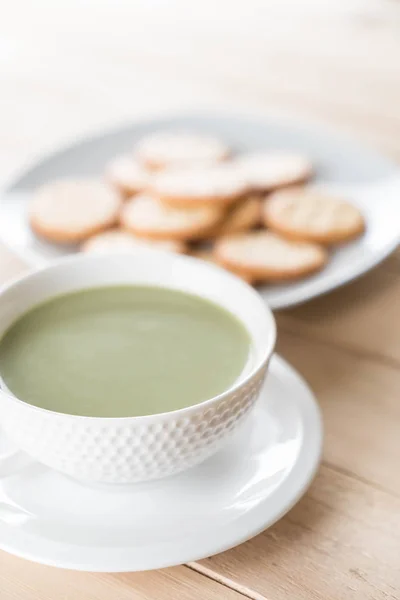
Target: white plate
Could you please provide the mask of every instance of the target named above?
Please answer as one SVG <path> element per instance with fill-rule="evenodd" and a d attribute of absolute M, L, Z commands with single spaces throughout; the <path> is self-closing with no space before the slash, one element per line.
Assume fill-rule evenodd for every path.
<path fill-rule="evenodd" d="M 37 185 L 58 177 L 91 174 L 100 175 L 109 159 L 122 152 L 131 150 L 135 142 L 148 132 L 162 128 L 199 130 L 213 132 L 223 137 L 237 152 L 271 149 L 297 150 L 310 156 L 317 168 L 317 182 L 336 186 L 361 208 L 367 219 L 367 232 L 362 238 L 336 251 L 329 265 L 321 272 L 305 280 L 282 285 L 264 286 L 260 291 L 273 309 L 283 308 L 302 302 L 329 291 L 361 275 L 383 260 L 398 244 L 400 231 L 399 218 L 393 219 L 393 214 L 398 214 L 398 199 L 400 195 L 400 179 L 398 168 L 388 160 L 344 138 L 337 137 L 328 130 L 314 126 L 303 126 L 293 123 L 222 116 L 190 115 L 140 122 L 95 138 L 85 140 L 48 157 L 29 170 L 10 186 L 0 204 L 0 239 L 11 249 L 34 266 L 39 266 L 75 250 L 48 244 L 32 235 L 27 222 L 27 206 L 31 193 Z"/>
<path fill-rule="evenodd" d="M 291 508 L 304 492 L 313 477 L 320 458 L 322 439 L 321 419 L 314 397 L 304 382 L 286 362 L 275 356 L 272 361 L 270 373 L 259 402 L 245 426 L 223 450 L 199 466 L 169 479 L 126 487 L 86 487 L 38 464 L 32 462 L 17 474 L 4 478 L 0 483 L 0 548 L 16 555 L 49 565 L 80 570 L 113 572 L 155 569 L 197 560 L 228 549 L 254 536 L 273 524 Z"/>

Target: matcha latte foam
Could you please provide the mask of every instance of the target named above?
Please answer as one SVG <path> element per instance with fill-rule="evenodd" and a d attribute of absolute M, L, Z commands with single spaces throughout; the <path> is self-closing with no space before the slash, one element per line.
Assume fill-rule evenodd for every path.
<path fill-rule="evenodd" d="M 194 405 L 217 395 L 228 389 L 242 373 L 250 355 L 250 338 L 244 326 L 228 311 L 209 301 L 193 295 L 165 288 L 127 285 L 88 289 L 55 297 L 31 309 L 10 326 L 0 341 L 0 373 L 7 388 L 19 399 L 36 406 L 63 413 L 97 417 L 123 417 L 147 415 L 171 411 Z"/>

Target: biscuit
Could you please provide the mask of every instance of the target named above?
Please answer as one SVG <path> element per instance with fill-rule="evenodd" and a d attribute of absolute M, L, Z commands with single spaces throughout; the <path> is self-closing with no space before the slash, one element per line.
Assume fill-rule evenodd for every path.
<path fill-rule="evenodd" d="M 240 201 L 229 209 L 224 219 L 216 229 L 216 235 L 227 235 L 246 231 L 260 224 L 262 213 L 262 202 L 257 196 L 250 196 L 244 200 Z"/>
<path fill-rule="evenodd" d="M 122 210 L 120 219 L 122 227 L 140 237 L 155 239 L 184 240 L 197 239 L 202 237 L 217 224 L 224 213 L 216 207 L 212 206 L 199 207 L 191 210 L 183 210 L 167 206 L 150 196 L 142 194 L 126 202 Z"/>
<path fill-rule="evenodd" d="M 214 255 L 219 263 L 228 268 L 238 269 L 247 275 L 261 281 L 271 281 L 288 280 L 300 278 L 320 269 L 324 266 L 327 260 L 327 254 L 324 248 L 314 243 L 289 241 L 271 232 L 260 231 L 250 233 L 227 236 L 217 241 L 214 250 Z"/>
<path fill-rule="evenodd" d="M 189 208 L 208 205 L 227 207 L 244 195 L 247 190 L 247 186 L 242 176 L 230 166 L 226 165 L 205 167 L 194 167 L 186 169 L 175 169 L 157 174 L 152 181 L 149 188 L 150 193 L 169 206 L 180 208 Z"/>
<path fill-rule="evenodd" d="M 114 229 L 102 232 L 88 239 L 81 247 L 82 252 L 97 253 L 106 253 L 121 252 L 143 248 L 154 249 L 179 253 L 184 253 L 186 250 L 185 244 L 181 241 L 167 240 L 148 240 L 136 237 L 131 233 L 118 229 Z"/>
<path fill-rule="evenodd" d="M 229 154 L 229 148 L 217 137 L 210 135 L 180 131 L 160 131 L 148 135 L 140 140 L 135 149 L 135 154 L 139 161 L 147 168 L 154 170 L 175 167 L 183 167 L 193 164 L 210 164 L 224 160 Z"/>
<path fill-rule="evenodd" d="M 357 208 L 345 201 L 340 200 L 319 192 L 299 189 L 277 191 L 266 199 L 263 209 L 263 218 L 266 225 L 281 234 L 291 239 L 312 241 L 327 245 L 345 242 L 357 237 L 365 230 L 365 224 L 363 216 Z"/>
<path fill-rule="evenodd" d="M 242 174 L 248 184 L 250 189 L 255 192 L 268 192 L 277 188 L 301 183 L 306 181 L 312 176 L 313 168 L 311 163 L 306 157 L 299 154 L 275 151 L 276 152 L 262 152 L 245 155 L 235 161 L 235 165 Z"/>
<path fill-rule="evenodd" d="M 62 243 L 77 243 L 92 235 L 114 225 L 118 218 L 121 200 L 116 191 L 109 186 L 99 181 L 90 179 L 66 179 L 57 181 L 41 186 L 35 193 L 30 208 L 29 218 L 33 231 L 50 241 Z"/>
<path fill-rule="evenodd" d="M 228 270 L 235 275 L 241 278 L 245 281 L 250 284 L 254 284 L 255 278 L 241 270 L 232 268 L 225 267 L 218 262 L 211 249 L 201 249 L 193 252 L 192 255 L 195 257 L 205 261 L 210 262 Z"/>
<path fill-rule="evenodd" d="M 129 155 L 120 155 L 115 158 L 107 165 L 105 174 L 106 180 L 118 190 L 123 196 L 128 197 L 144 190 L 149 184 L 150 175 L 146 169 Z"/>

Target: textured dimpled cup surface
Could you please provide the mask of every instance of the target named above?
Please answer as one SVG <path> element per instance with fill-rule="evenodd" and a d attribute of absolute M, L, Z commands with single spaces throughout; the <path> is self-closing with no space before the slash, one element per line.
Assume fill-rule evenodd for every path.
<path fill-rule="evenodd" d="M 148 416 L 107 418 L 78 416 L 59 413 L 36 407 L 20 400 L 4 389 L 0 392 L 0 423 L 2 428 L 18 447 L 43 464 L 87 483 L 131 483 L 165 477 L 182 471 L 206 459 L 219 449 L 243 422 L 257 400 L 274 347 L 276 334 L 274 318 L 259 295 L 249 286 L 234 276 L 211 264 L 192 258 L 154 251 L 139 250 L 133 253 L 103 256 L 74 256 L 44 269 L 22 277 L 0 291 L 0 337 L 17 318 L 36 305 L 57 295 L 91 287 L 114 285 L 156 285 L 191 293 L 207 299 L 230 311 L 244 324 L 251 338 L 251 355 L 248 365 L 231 388 L 216 397 L 196 405 L 170 412 Z"/>

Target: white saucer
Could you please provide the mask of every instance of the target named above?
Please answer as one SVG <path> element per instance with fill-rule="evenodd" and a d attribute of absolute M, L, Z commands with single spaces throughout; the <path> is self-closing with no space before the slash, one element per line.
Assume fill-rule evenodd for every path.
<path fill-rule="evenodd" d="M 294 370 L 276 355 L 272 360 L 270 374 L 258 404 L 246 425 L 222 451 L 201 465 L 170 479 L 124 487 L 86 487 L 36 463 L 31 463 L 17 474 L 4 478 L 0 483 L 0 548 L 16 555 L 45 564 L 66 568 L 89 571 L 116 572 L 155 569 L 197 560 L 221 552 L 249 539 L 270 526 L 286 513 L 302 495 L 313 477 L 320 458 L 322 439 L 322 427 L 319 411 L 312 393 Z M 0 444 L 5 445 L 4 436 Z"/>

